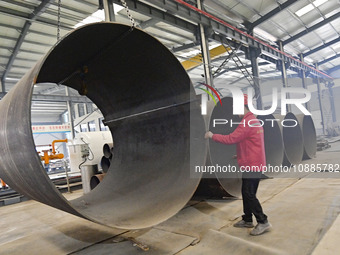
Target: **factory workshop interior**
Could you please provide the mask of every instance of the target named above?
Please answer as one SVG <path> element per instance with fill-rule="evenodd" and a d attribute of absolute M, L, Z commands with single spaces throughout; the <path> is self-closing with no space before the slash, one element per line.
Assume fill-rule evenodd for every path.
<path fill-rule="evenodd" d="M 340 0 L 0 0 L 0 254 L 45 254 L 188 255 L 263 254 L 311 255 L 340 254 L 340 80 Z"/>

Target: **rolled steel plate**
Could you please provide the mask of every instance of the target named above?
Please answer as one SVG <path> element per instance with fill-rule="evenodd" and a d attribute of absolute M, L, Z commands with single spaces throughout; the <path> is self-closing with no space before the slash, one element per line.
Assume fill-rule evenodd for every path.
<path fill-rule="evenodd" d="M 271 114 L 267 115 L 258 115 L 257 118 L 263 121 L 264 136 L 265 148 L 266 158 L 266 162 L 267 166 L 276 166 L 280 167 L 282 164 L 284 156 L 284 147 L 282 133 L 281 123 L 277 121 L 277 119 Z M 274 177 L 278 175 L 279 172 L 269 171 L 264 174 L 270 177 Z"/>
<path fill-rule="evenodd" d="M 317 149 L 317 143 L 316 132 L 313 120 L 310 115 L 306 115 L 300 114 L 301 115 L 296 115 L 296 117 L 299 122 L 300 127 L 302 131 L 303 141 L 304 151 L 303 155 L 303 159 L 310 159 L 314 157 L 315 157 Z"/>
<path fill-rule="evenodd" d="M 200 112 L 200 102 L 191 99 L 196 97 L 191 82 L 186 72 L 173 54 L 157 40 L 141 30 L 120 24 L 103 22 L 84 26 L 72 32 L 62 39 L 31 71 L 26 74 L 0 102 L 0 139 L 1 143 L 0 158 L 0 176 L 16 191 L 35 200 L 70 213 L 106 225 L 126 229 L 145 228 L 161 222 L 176 214 L 187 202 L 194 192 L 200 180 L 199 178 L 191 178 L 190 171 L 194 164 L 201 165 L 205 164 L 206 144 L 204 137 L 204 122 Z M 35 84 L 48 82 L 60 83 L 75 89 L 84 94 L 96 104 L 103 114 L 105 124 L 109 127 L 115 142 L 114 155 L 110 168 L 103 181 L 91 192 L 75 200 L 68 201 L 59 192 L 50 181 L 35 150 L 35 145 L 32 137 L 30 112 L 32 91 Z M 196 154 L 190 153 L 190 141 L 195 150 Z"/>
<path fill-rule="evenodd" d="M 110 159 L 104 156 L 102 156 L 100 164 L 103 172 L 106 173 L 107 173 L 109 169 L 111 164 Z"/>
<path fill-rule="evenodd" d="M 236 197 L 240 196 L 241 192 L 242 176 L 239 170 L 239 167 L 237 163 L 237 160 L 232 157 L 236 154 L 236 145 L 227 145 L 215 142 L 211 138 L 209 141 L 209 151 L 211 166 L 217 168 L 218 166 L 223 167 L 230 168 L 236 168 L 238 172 L 217 172 L 215 173 L 218 180 L 221 185 L 225 190 L 229 194 Z M 236 122 L 240 122 L 242 119 L 237 115 L 233 115 L 233 99 L 230 97 L 225 97 L 221 99 L 223 104 L 216 104 L 211 114 L 209 126 L 209 130 L 217 134 L 222 134 L 226 135 L 231 133 L 237 128 L 237 124 L 230 125 L 230 121 Z M 220 124 L 214 126 L 213 119 L 221 119 L 229 121 L 227 124 Z"/>
<path fill-rule="evenodd" d="M 108 159 L 112 159 L 113 153 L 112 155 L 113 144 L 111 143 L 112 144 L 105 143 L 103 146 L 103 153 L 104 157 Z"/>
<path fill-rule="evenodd" d="M 292 112 L 288 112 L 283 119 L 281 115 L 275 117 L 286 122 L 282 126 L 282 130 L 284 146 L 285 151 L 284 155 L 283 166 L 289 166 L 298 164 L 302 161 L 303 155 L 303 139 L 302 130 L 298 121 L 296 117 Z"/>

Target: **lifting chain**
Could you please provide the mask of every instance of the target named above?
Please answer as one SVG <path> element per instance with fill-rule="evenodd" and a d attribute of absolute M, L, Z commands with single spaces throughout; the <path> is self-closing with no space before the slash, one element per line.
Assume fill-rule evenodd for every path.
<path fill-rule="evenodd" d="M 61 7 L 61 0 L 58 0 L 58 4 L 57 15 L 57 41 L 61 40 L 60 39 L 60 29 L 61 23 L 60 23 Z"/>
<path fill-rule="evenodd" d="M 127 4 L 125 0 L 120 0 L 120 1 L 125 9 L 127 13 L 129 20 L 130 18 L 131 27 L 132 29 L 135 28 L 136 24 L 135 25 L 135 21 L 131 14 Z"/>

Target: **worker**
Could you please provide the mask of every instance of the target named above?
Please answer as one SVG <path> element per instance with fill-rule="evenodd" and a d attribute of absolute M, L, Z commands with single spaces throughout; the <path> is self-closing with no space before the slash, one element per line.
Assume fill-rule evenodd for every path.
<path fill-rule="evenodd" d="M 234 132 L 228 135 L 214 134 L 210 131 L 206 132 L 205 137 L 207 139 L 211 139 L 217 142 L 225 144 L 237 144 L 237 159 L 242 175 L 242 190 L 243 208 L 244 214 L 241 220 L 234 224 L 233 227 L 246 228 L 253 228 L 250 233 L 252 235 L 259 235 L 271 230 L 271 225 L 268 221 L 267 217 L 263 212 L 262 206 L 256 196 L 257 191 L 262 172 L 262 167 L 266 165 L 263 128 L 253 114 L 249 111 L 248 104 L 248 99 L 247 95 L 244 95 L 244 115 L 239 115 L 242 120 Z M 254 228 L 252 216 L 256 216 L 257 224 L 255 228 Z"/>

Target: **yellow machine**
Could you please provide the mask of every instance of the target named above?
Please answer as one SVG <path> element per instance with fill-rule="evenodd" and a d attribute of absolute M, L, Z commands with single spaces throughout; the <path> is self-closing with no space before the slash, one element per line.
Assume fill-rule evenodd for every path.
<path fill-rule="evenodd" d="M 44 161 L 45 165 L 49 164 L 49 161 L 52 160 L 56 159 L 60 159 L 64 158 L 64 154 L 60 153 L 57 154 L 55 148 L 55 143 L 59 143 L 63 142 L 67 143 L 69 141 L 66 139 L 62 139 L 64 140 L 55 140 L 53 141 L 51 147 L 52 145 L 52 151 L 50 150 L 42 150 L 43 154 L 42 156 L 40 155 L 41 160 Z"/>

